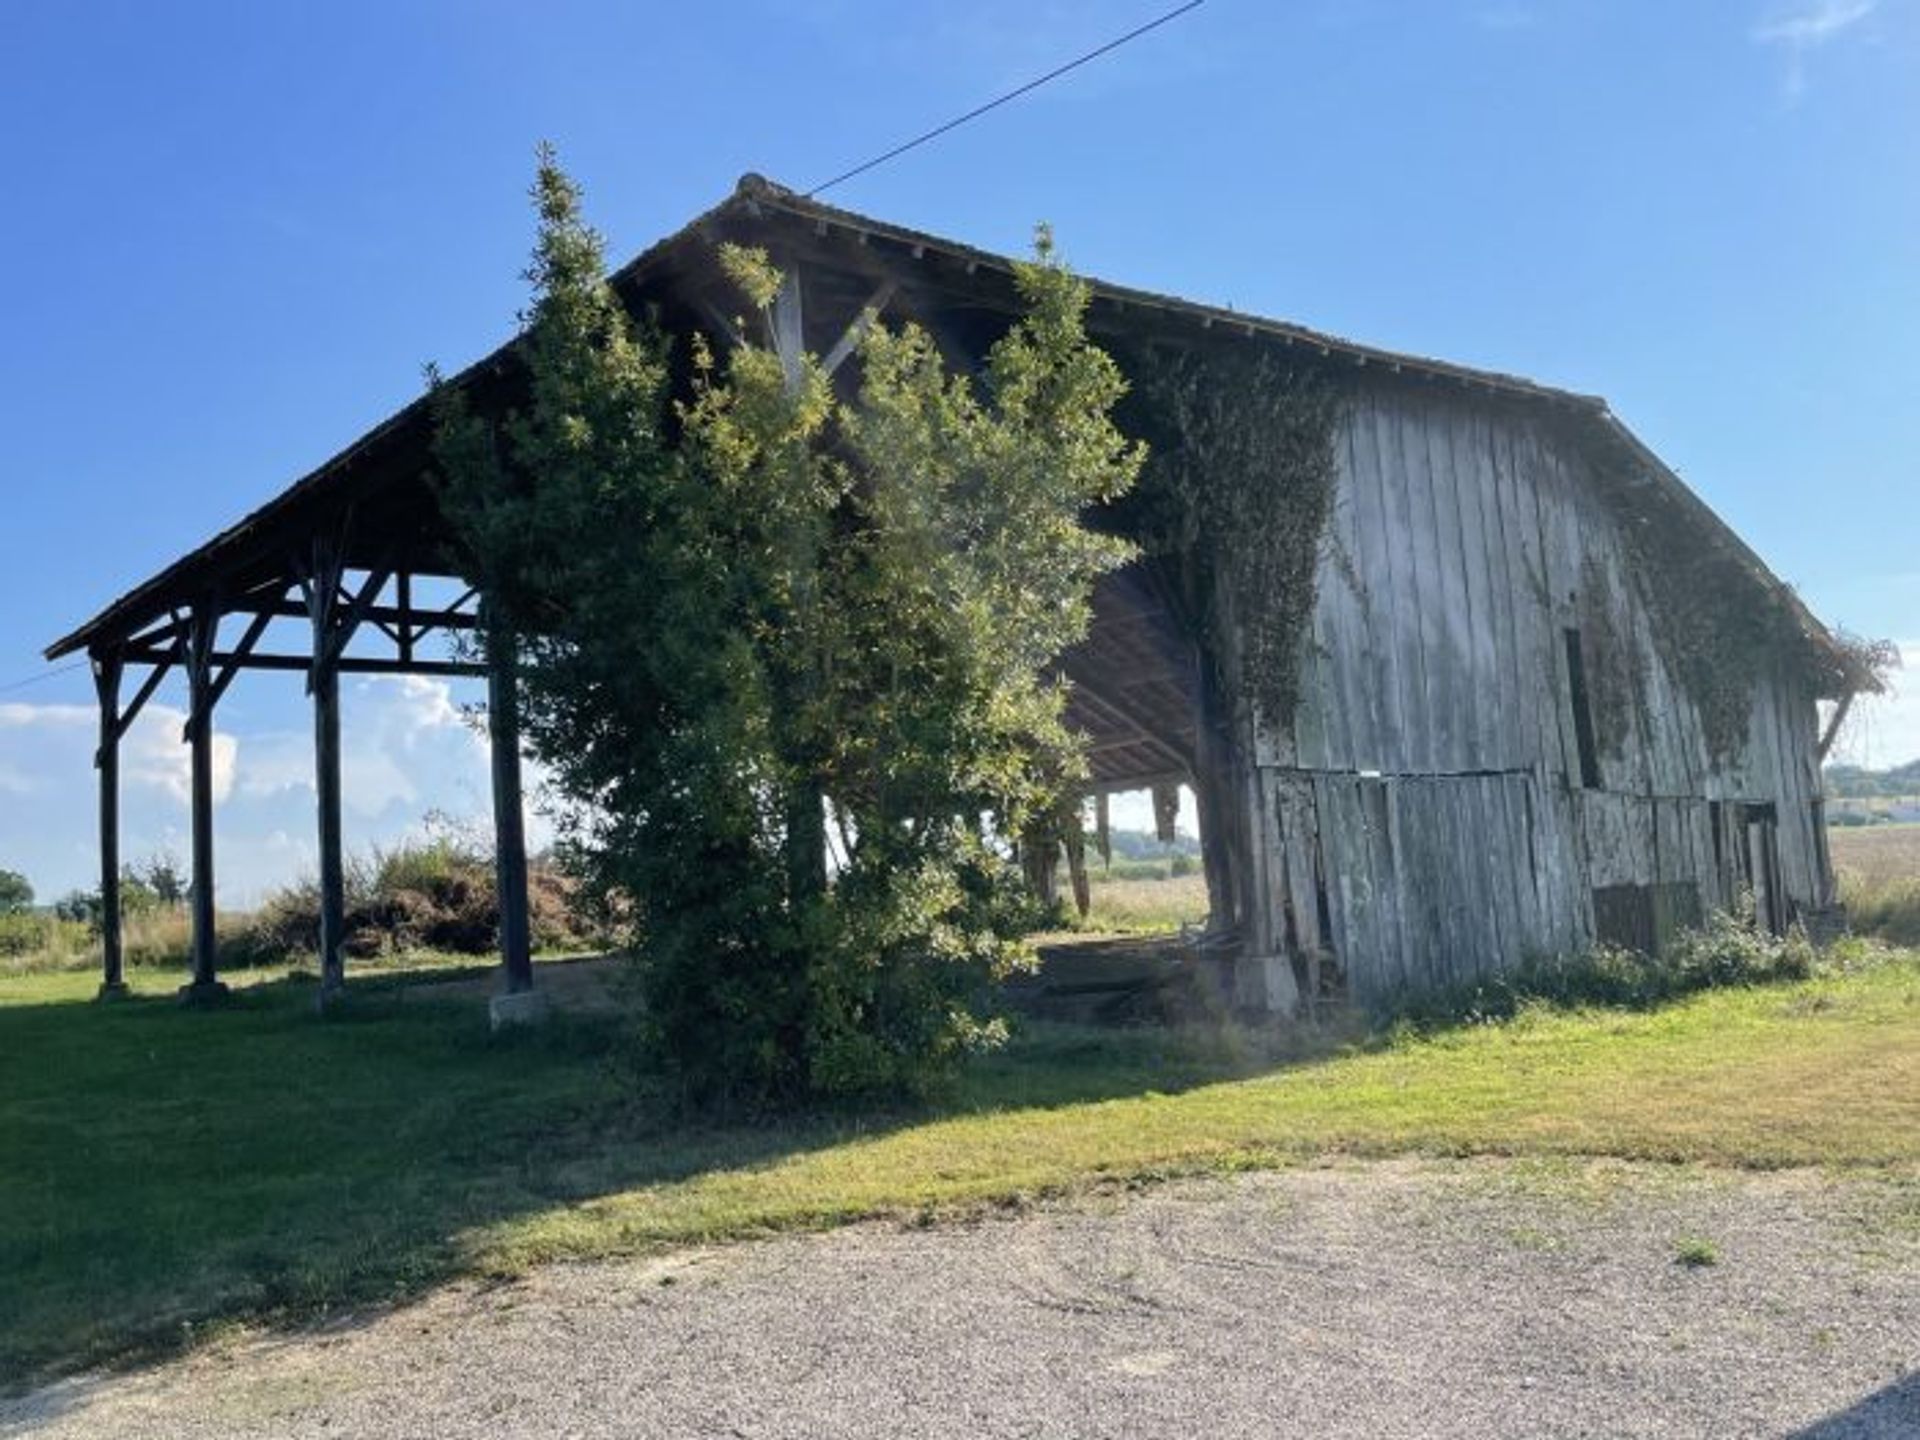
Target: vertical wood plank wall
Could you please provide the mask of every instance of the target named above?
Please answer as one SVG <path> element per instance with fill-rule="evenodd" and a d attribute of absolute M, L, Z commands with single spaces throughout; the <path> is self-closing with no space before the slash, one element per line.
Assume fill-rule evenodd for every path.
<path fill-rule="evenodd" d="M 1356 999 L 1376 998 L 1406 986 L 1448 982 L 1591 941 L 1595 887 L 1695 883 L 1705 908 L 1733 900 L 1713 839 L 1713 815 L 1731 828 L 1734 801 L 1776 804 L 1783 887 L 1795 907 L 1824 900 L 1812 805 L 1819 795 L 1813 695 L 1783 672 L 1756 688 L 1748 744 L 1736 761 L 1713 762 L 1696 709 L 1664 666 L 1613 515 L 1597 498 L 1609 480 L 1530 412 L 1498 402 L 1382 381 L 1356 394 L 1339 438 L 1340 484 L 1319 570 L 1319 596 L 1302 661 L 1302 698 L 1290 730 L 1256 735 L 1256 837 L 1266 853 L 1265 933 L 1299 950 L 1327 947 Z M 1607 620 L 1641 675 L 1642 697 L 1600 758 L 1600 788 L 1583 788 L 1567 669 L 1565 630 Z M 1722 847 L 1743 843 L 1726 827 Z"/>

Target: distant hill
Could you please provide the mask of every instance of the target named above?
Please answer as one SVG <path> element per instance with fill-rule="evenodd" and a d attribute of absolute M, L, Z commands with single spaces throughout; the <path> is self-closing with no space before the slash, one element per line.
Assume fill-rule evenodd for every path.
<path fill-rule="evenodd" d="M 1920 758 L 1886 770 L 1874 771 L 1857 766 L 1836 764 L 1827 766 L 1824 773 L 1826 793 L 1832 798 L 1861 799 L 1920 795 Z"/>

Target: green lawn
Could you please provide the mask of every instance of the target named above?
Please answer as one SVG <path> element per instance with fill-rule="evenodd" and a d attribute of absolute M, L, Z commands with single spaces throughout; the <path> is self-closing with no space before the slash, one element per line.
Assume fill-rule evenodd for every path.
<path fill-rule="evenodd" d="M 190 1338 L 219 1316 L 302 1317 L 339 1303 L 404 1294 L 452 1273 L 509 1270 L 548 1258 L 612 1254 L 887 1213 L 917 1214 L 1148 1175 L 1277 1164 L 1337 1151 L 1602 1155 L 1756 1166 L 1803 1164 L 1920 1168 L 1920 955 L 1794 986 L 1710 993 L 1653 1013 L 1545 1014 L 1393 1045 L 1306 1044 L 1290 1061 L 1254 1060 L 1218 1039 L 1037 1029 L 974 1071 L 949 1102 L 925 1111 L 723 1129 L 667 1129 L 616 1076 L 606 1022 L 564 1021 L 538 1033 L 489 1037 L 482 1006 L 366 983 L 347 1014 L 323 1021 L 312 1014 L 310 984 L 266 976 L 220 1012 L 184 1011 L 167 998 L 178 976 L 137 973 L 134 1001 L 95 1006 L 91 975 L 57 974 L 0 980 L 0 1377 L 16 1383 L 87 1360 Z"/>

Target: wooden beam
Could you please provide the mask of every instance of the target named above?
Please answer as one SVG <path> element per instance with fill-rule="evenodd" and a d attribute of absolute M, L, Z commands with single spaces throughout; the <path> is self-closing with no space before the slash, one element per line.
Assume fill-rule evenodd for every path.
<path fill-rule="evenodd" d="M 774 348 L 782 366 L 788 391 L 795 392 L 801 386 L 805 372 L 804 320 L 800 281 L 797 268 L 789 264 L 783 271 L 780 288 L 774 299 L 769 319 Z"/>
<path fill-rule="evenodd" d="M 1083 700 L 1090 706 L 1130 729 L 1138 738 L 1137 743 L 1149 748 L 1176 767 L 1186 771 L 1191 769 L 1193 761 L 1174 744 L 1160 736 L 1151 726 L 1149 721 L 1132 708 L 1126 700 L 1090 686 L 1077 677 L 1071 677 L 1073 682 L 1072 698 Z"/>
<path fill-rule="evenodd" d="M 102 1000 L 126 995 L 123 966 L 119 847 L 119 741 L 122 731 L 117 708 L 123 662 L 115 655 L 93 657 L 92 670 L 99 706 L 100 745 L 96 756 L 99 790 L 99 839 L 102 960 L 102 981 L 98 994 Z"/>
<path fill-rule="evenodd" d="M 396 578 L 396 597 L 398 608 L 404 618 L 397 620 L 398 630 L 394 637 L 400 660 L 409 663 L 413 658 L 413 645 L 416 637 L 412 618 L 411 573 L 403 569 Z"/>
<path fill-rule="evenodd" d="M 1849 690 L 1841 695 L 1823 733 L 1817 741 L 1817 763 L 1823 765 L 1850 711 L 1856 692 Z"/>
<path fill-rule="evenodd" d="M 422 660 L 406 662 L 395 659 L 345 656 L 334 663 L 339 674 L 392 675 L 416 675 L 453 678 L 483 678 L 487 672 L 485 665 L 471 662 Z M 259 652 L 237 658 L 230 650 L 214 653 L 212 659 L 215 664 L 234 662 L 238 669 L 300 673 L 311 672 L 312 657 Z M 136 652 L 123 657 L 134 663 L 159 664 L 167 658 L 165 652 Z"/>
<path fill-rule="evenodd" d="M 497 630 L 489 638 L 489 726 L 495 830 L 496 879 L 499 920 L 499 940 L 508 995 L 526 992 L 533 988 L 519 737 L 517 674 L 517 648 L 510 634 Z"/>
<path fill-rule="evenodd" d="M 192 979 L 179 993 L 182 1000 L 189 1003 L 207 1003 L 224 997 L 227 991 L 217 976 L 217 953 L 214 858 L 211 694 L 220 611 L 217 603 L 210 601 L 195 605 L 189 629 L 186 661 L 189 681 L 189 739 L 191 748 L 192 940 Z"/>
<path fill-rule="evenodd" d="M 867 331 L 883 311 L 898 288 L 896 280 L 888 279 L 881 284 L 828 352 L 822 362 L 822 369 L 829 378 L 836 373 L 856 349 Z"/>
<path fill-rule="evenodd" d="M 734 318 L 730 317 L 716 305 L 706 301 L 702 306 L 725 340 L 735 349 L 745 348 L 746 340 Z"/>
<path fill-rule="evenodd" d="M 421 632 L 432 629 L 465 630 L 476 628 L 478 621 L 473 613 L 450 608 L 417 611 L 404 603 L 395 605 L 369 605 L 361 619 L 384 626 L 414 626 Z M 308 619 L 310 614 L 304 600 L 277 600 L 269 603 L 235 605 L 229 608 L 229 613 L 267 614 L 275 618 Z M 144 646 L 150 642 L 143 636 L 129 645 Z M 167 638 L 162 633 L 154 639 Z"/>
<path fill-rule="evenodd" d="M 210 689 L 207 700 L 209 712 L 217 705 L 239 671 L 240 664 L 252 651 L 273 617 L 265 615 L 256 615 L 236 646 L 222 666 Z"/>
<path fill-rule="evenodd" d="M 345 613 L 337 623 L 330 645 L 329 658 L 337 661 L 367 615 L 373 600 L 384 587 L 392 573 L 390 568 L 382 567 L 369 572 L 357 594 L 352 597 Z"/>
<path fill-rule="evenodd" d="M 154 661 L 148 675 L 127 707 L 120 712 L 115 723 L 113 738 L 116 742 L 124 737 L 133 722 L 171 668 L 185 653 L 185 638 L 177 638 L 171 648 Z M 115 655 L 116 664 L 123 662 L 126 656 Z"/>

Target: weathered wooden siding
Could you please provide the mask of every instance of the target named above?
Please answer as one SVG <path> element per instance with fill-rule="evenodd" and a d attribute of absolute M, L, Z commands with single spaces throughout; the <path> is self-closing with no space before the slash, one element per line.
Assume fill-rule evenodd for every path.
<path fill-rule="evenodd" d="M 1535 954 L 1574 948 L 1594 938 L 1596 888 L 1695 885 L 1705 908 L 1731 903 L 1741 803 L 1775 804 L 1782 888 L 1796 908 L 1825 899 L 1812 808 L 1819 793 L 1811 694 L 1782 675 L 1756 689 L 1748 744 L 1737 760 L 1715 764 L 1693 704 L 1664 666 L 1618 524 L 1597 487 L 1611 482 L 1529 410 L 1386 380 L 1356 396 L 1339 439 L 1340 484 L 1319 574 L 1319 598 L 1303 657 L 1302 698 L 1292 724 L 1254 737 L 1256 832 L 1267 883 L 1261 941 L 1330 953 L 1357 997 L 1461 978 Z M 1599 748 L 1599 787 L 1583 786 L 1564 632 L 1610 637 L 1620 666 L 1603 676 L 1617 699 L 1632 676 L 1638 702 L 1613 706 Z"/>

